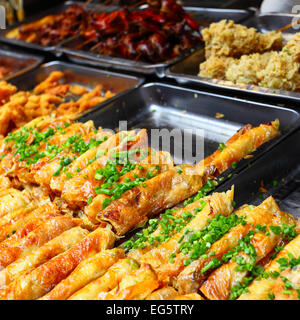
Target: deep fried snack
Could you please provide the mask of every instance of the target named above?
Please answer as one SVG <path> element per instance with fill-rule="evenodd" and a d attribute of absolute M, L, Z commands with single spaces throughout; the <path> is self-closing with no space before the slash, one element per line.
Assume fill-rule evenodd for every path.
<path fill-rule="evenodd" d="M 202 30 L 203 38 L 205 42 L 205 50 L 206 60 L 212 56 L 240 58 L 243 55 L 247 55 L 253 53 L 261 53 L 272 50 L 280 50 L 282 47 L 282 36 L 280 32 L 273 31 L 265 34 L 258 33 L 254 28 L 250 28 L 234 23 L 234 21 L 221 20 L 220 22 L 211 24 L 209 28 Z"/>

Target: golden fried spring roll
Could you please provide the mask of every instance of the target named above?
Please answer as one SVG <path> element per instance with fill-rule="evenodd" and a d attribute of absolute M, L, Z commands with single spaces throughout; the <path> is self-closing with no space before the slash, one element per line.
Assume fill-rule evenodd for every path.
<path fill-rule="evenodd" d="M 104 250 L 89 258 L 81 262 L 71 274 L 67 278 L 63 280 L 51 291 L 46 295 L 41 298 L 41 300 L 65 300 L 69 298 L 72 294 L 86 285 L 90 282 L 97 278 L 101 276 L 106 272 L 108 268 L 118 261 L 120 259 L 124 258 L 125 255 L 123 249 L 113 249 L 111 250 Z"/>
<path fill-rule="evenodd" d="M 97 152 L 98 152 L 106 150 L 107 143 L 106 145 L 104 140 L 98 147 L 91 148 L 88 151 L 81 155 L 70 164 L 66 173 L 61 173 L 58 177 L 52 176 L 50 183 L 50 188 L 55 192 L 62 192 L 65 183 L 67 179 L 67 175 L 69 174 L 72 176 L 76 174 L 81 170 L 85 168 L 88 164 L 88 160 L 92 160 L 97 156 Z M 112 137 L 112 133 L 109 131 L 100 130 L 102 131 L 96 134 L 97 139 L 99 140 L 105 138 L 110 139 L 108 138 Z M 87 161 L 86 165 L 83 164 L 83 159 L 87 160 Z M 93 155 L 94 156 L 90 157 L 92 153 Z"/>
<path fill-rule="evenodd" d="M 175 282 L 175 286 L 179 291 L 181 293 L 186 293 L 197 292 L 203 282 L 208 276 L 207 272 L 203 274 L 201 270 L 215 258 L 220 260 L 226 252 L 238 245 L 239 240 L 246 236 L 248 232 L 255 229 L 255 225 L 259 224 L 264 225 L 273 225 L 276 221 L 280 221 L 280 211 L 275 201 L 272 197 L 270 197 L 257 207 L 253 208 L 246 206 L 236 212 L 237 215 L 245 217 L 247 224 L 239 224 L 231 229 L 226 235 L 212 245 L 207 252 L 207 257 L 196 260 L 187 266 L 179 275 Z M 179 260 L 184 259 L 179 256 Z"/>
<path fill-rule="evenodd" d="M 218 150 L 210 157 L 204 160 L 204 165 L 209 164 L 216 168 L 217 174 L 220 174 L 226 170 L 231 167 L 233 162 L 237 162 L 243 158 L 250 153 L 254 152 L 258 147 L 272 139 L 278 134 L 279 125 L 279 121 L 277 118 L 275 121 L 265 124 L 253 128 L 251 125 L 247 125 L 243 128 L 239 130 L 236 134 L 225 143 L 226 147 L 222 151 Z"/>
<path fill-rule="evenodd" d="M 101 300 L 144 300 L 149 294 L 155 290 L 160 286 L 160 282 L 157 280 L 157 276 L 149 264 L 144 264 L 137 270 L 131 274 L 124 277 L 116 288 L 107 293 L 105 292 L 99 294 L 98 298 Z"/>
<path fill-rule="evenodd" d="M 284 271 L 279 275 L 281 276 L 277 278 L 271 291 L 274 295 L 274 300 L 299 300 L 300 280 L 300 265 L 296 265 L 293 269 L 289 268 Z M 286 282 L 286 278 L 290 285 L 292 286 L 287 289 L 285 288 Z"/>
<path fill-rule="evenodd" d="M 27 273 L 31 271 L 35 268 L 42 264 L 61 253 L 68 250 L 79 241 L 83 239 L 89 232 L 85 229 L 78 226 L 64 232 L 60 235 L 51 240 L 40 248 L 38 248 L 27 255 L 19 259 L 12 263 L 0 272 L 0 288 L 10 283 L 18 277 L 26 272 Z"/>
<path fill-rule="evenodd" d="M 0 241 L 2 241 L 13 234 L 21 228 L 30 222 L 34 222 L 37 218 L 41 219 L 45 221 L 52 217 L 57 216 L 61 214 L 56 205 L 48 201 L 47 200 L 44 204 L 42 200 L 39 207 L 35 208 L 33 207 L 34 210 L 31 208 L 22 209 L 8 214 L 0 220 Z"/>
<path fill-rule="evenodd" d="M 214 218 L 219 214 L 226 216 L 230 215 L 233 210 L 232 201 L 233 203 L 234 190 L 233 188 L 226 193 L 214 193 L 213 195 L 206 197 L 206 204 L 202 210 L 196 214 L 196 216 L 179 232 L 172 236 L 170 240 L 151 250 L 141 257 L 141 261 L 149 263 L 159 275 L 163 279 L 174 276 L 179 273 L 182 266 L 182 264 L 177 262 L 175 257 L 174 262 L 170 263 L 170 258 L 171 254 L 179 254 L 181 243 L 179 240 L 185 235 L 186 230 L 190 230 L 194 232 L 203 230 L 208 225 L 209 221 Z"/>
<path fill-rule="evenodd" d="M 98 228 L 87 236 L 81 241 L 65 252 L 53 258 L 49 261 L 40 266 L 29 273 L 21 276 L 11 283 L 4 289 L 0 291 L 0 299 L 5 300 L 29 300 L 38 299 L 50 291 L 60 282 L 68 276 L 83 260 L 95 255 L 99 251 L 110 248 L 114 245 L 115 237 L 112 231 L 106 228 Z"/>
<path fill-rule="evenodd" d="M 9 189 L 8 191 L 7 189 L 7 194 L 0 198 L 0 218 L 5 216 L 7 214 L 22 208 L 28 205 L 29 204 L 31 199 L 29 198 L 27 193 L 26 192 L 22 192 L 18 190 L 14 189 Z"/>
<path fill-rule="evenodd" d="M 238 263 L 231 260 L 231 261 L 223 265 L 212 273 L 200 288 L 201 292 L 210 300 L 225 300 L 229 298 L 232 287 L 239 282 L 241 282 L 247 276 L 248 272 L 246 271 L 237 271 Z M 270 254 L 275 247 L 283 239 L 282 235 L 277 235 L 272 232 L 268 235 L 260 231 L 254 235 L 250 242 L 253 246 L 256 252 L 255 262 L 257 263 Z M 275 225 L 280 226 L 284 223 L 291 226 L 296 222 L 293 217 L 283 212 L 282 211 L 280 221 L 276 221 Z M 245 258 L 243 259 L 248 263 L 252 262 L 250 258 L 245 252 L 241 252 L 237 255 Z"/>
<path fill-rule="evenodd" d="M 151 172 L 155 174 L 159 174 L 165 172 L 175 166 L 170 154 L 167 152 L 156 152 L 156 153 L 152 150 L 151 154 L 146 158 L 137 163 L 140 164 L 133 169 L 133 170 L 128 172 L 119 179 L 118 183 L 122 184 L 129 178 L 132 182 L 136 176 L 142 178 L 146 178 L 149 173 Z M 95 223 L 97 223 L 96 217 L 99 212 L 99 208 L 103 208 L 103 204 L 104 200 L 110 198 L 109 196 L 102 194 L 98 194 L 93 200 L 90 205 L 85 208 L 85 213 L 89 218 L 89 219 Z"/>
<path fill-rule="evenodd" d="M 104 210 L 100 211 L 97 217 L 97 221 L 107 221 L 113 225 L 118 235 L 123 235 L 129 231 L 145 223 L 148 218 L 160 212 L 177 204 L 196 193 L 207 181 L 208 173 L 209 172 L 198 170 L 193 166 L 185 165 L 181 165 L 167 171 L 145 182 L 145 184 L 134 188 L 124 193 L 122 197 L 110 203 Z"/>
<path fill-rule="evenodd" d="M 147 134 L 146 130 L 142 130 L 135 135 L 127 134 L 125 138 L 121 141 L 116 143 L 120 143 L 115 149 L 111 149 L 106 155 L 101 157 L 97 159 L 90 165 L 75 176 L 66 182 L 62 194 L 62 198 L 68 202 L 72 206 L 76 206 L 85 205 L 88 198 L 96 196 L 95 187 L 101 185 L 101 181 L 95 180 L 95 175 L 98 169 L 104 167 L 109 159 L 111 154 L 115 152 L 123 151 L 124 150 L 137 149 L 144 145 L 147 138 Z M 130 139 L 127 137 L 131 137 Z"/>
<path fill-rule="evenodd" d="M 21 239 L 12 245 L 8 247 L 0 247 L 0 267 L 4 268 L 19 258 L 28 254 L 35 250 L 50 240 L 59 235 L 63 232 L 81 223 L 80 219 L 75 219 L 70 217 L 64 216 L 59 216 L 51 219 L 47 221 L 31 232 L 25 237 Z"/>
<path fill-rule="evenodd" d="M 136 226 L 143 224 L 149 217 L 177 204 L 196 193 L 203 185 L 209 177 L 220 174 L 232 165 L 233 161 L 239 161 L 248 154 L 256 150 L 259 146 L 273 138 L 277 135 L 279 127 L 279 121 L 275 120 L 274 122 L 254 128 L 249 128 L 242 130 L 236 135 L 234 139 L 230 139 L 228 147 L 199 163 L 195 166 L 179 166 L 160 175 L 151 179 L 147 183 L 147 187 L 140 186 L 126 192 L 121 199 L 114 201 L 97 215 L 99 221 L 104 220 L 110 222 L 114 227 L 119 235 L 124 234 Z"/>
<path fill-rule="evenodd" d="M 224 193 L 219 194 L 215 193 L 213 197 L 209 196 L 203 198 L 188 205 L 183 208 L 180 208 L 171 214 L 175 218 L 180 218 L 182 214 L 187 212 L 191 213 L 196 214 L 201 207 L 207 202 L 211 202 L 216 203 L 212 206 L 215 208 L 220 207 L 224 205 L 225 197 L 228 199 L 228 204 L 231 205 L 233 200 L 234 194 L 233 189 L 226 194 Z M 140 249 L 136 249 L 129 251 L 127 255 L 132 258 L 137 260 L 137 261 L 141 259 L 141 256 L 145 254 L 156 247 L 158 245 L 148 243 L 146 248 Z M 162 229 L 160 223 L 157 228 L 151 235 L 154 238 L 161 236 Z M 206 220 L 214 218 L 214 214 L 205 215 L 207 209 L 203 212 L 201 212 L 201 216 L 204 222 L 206 216 Z M 224 212 L 226 213 L 229 211 L 225 210 Z M 175 231 L 173 231 L 172 236 Z M 219 210 L 220 212 L 223 210 Z"/>
<path fill-rule="evenodd" d="M 80 290 L 79 290 L 68 299 L 71 300 L 97 300 L 99 293 L 107 292 L 115 288 L 122 279 L 124 277 L 139 268 L 139 264 L 133 259 L 126 258 L 119 261 L 109 268 L 105 274 L 87 285 Z"/>
<path fill-rule="evenodd" d="M 68 171 L 73 177 L 77 173 L 88 167 L 89 161 L 100 157 L 101 154 L 105 155 L 108 151 L 117 147 L 127 136 L 135 134 L 135 131 L 122 131 L 114 135 L 111 135 L 106 141 L 99 145 L 96 149 L 94 148 L 89 150 L 80 156 L 76 159 L 74 161 L 70 166 Z M 67 175 L 63 174 L 56 178 L 56 190 L 62 192 L 66 181 L 66 176 Z"/>
<path fill-rule="evenodd" d="M 271 277 L 266 278 L 268 279 L 263 278 L 259 280 L 254 280 L 248 288 L 248 292 L 241 295 L 237 300 L 264 300 L 268 298 L 269 293 L 271 293 L 274 286 L 277 280 Z M 284 248 L 270 264 L 266 269 L 266 273 L 275 272 L 280 272 L 280 265 L 277 261 L 282 258 L 289 258 L 288 255 L 290 253 L 297 259 L 300 255 L 300 234 L 297 237 L 284 247 Z"/>

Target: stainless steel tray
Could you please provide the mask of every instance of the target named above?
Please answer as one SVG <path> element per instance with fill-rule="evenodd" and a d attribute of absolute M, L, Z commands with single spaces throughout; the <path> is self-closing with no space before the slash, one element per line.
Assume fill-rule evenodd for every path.
<path fill-rule="evenodd" d="M 99 67 L 106 67 L 114 69 L 147 74 L 155 74 L 159 77 L 164 77 L 166 68 L 174 64 L 190 54 L 192 52 L 187 52 L 171 60 L 156 64 L 152 64 L 144 62 L 136 62 L 131 60 L 95 54 L 89 52 L 88 50 L 84 51 L 84 49 L 78 50 L 75 49 L 78 44 L 82 43 L 82 39 L 79 35 L 75 37 L 63 42 L 58 48 L 59 51 L 66 53 L 70 60 L 76 63 L 81 63 Z M 236 22 L 240 22 L 246 20 L 251 15 L 251 11 L 245 10 L 219 9 L 213 9 L 193 7 L 184 7 L 186 11 L 192 15 L 197 22 L 203 27 L 214 21 L 218 21 L 225 18 L 233 20 Z M 200 43 L 198 48 L 204 44 Z M 197 48 L 195 48 L 190 51 L 194 51 Z"/>
<path fill-rule="evenodd" d="M 40 66 L 40 67 L 27 73 L 12 80 L 11 83 L 15 85 L 21 90 L 31 90 L 39 83 L 48 77 L 51 72 L 56 71 L 60 71 L 64 72 L 66 82 L 70 84 L 78 84 L 85 87 L 90 90 L 94 88 L 98 84 L 102 84 L 105 91 L 109 90 L 117 94 L 116 95 L 91 109 L 87 110 L 84 114 L 91 112 L 91 110 L 96 110 L 102 107 L 109 102 L 117 100 L 125 94 L 138 87 L 144 82 L 144 78 L 125 75 L 112 72 L 97 70 L 82 66 L 78 66 L 60 61 L 54 61 Z"/>
<path fill-rule="evenodd" d="M 6 64 L 12 68 L 11 72 L 2 78 L 0 80 L 3 81 L 7 81 L 17 77 L 27 72 L 36 68 L 43 62 L 43 58 L 40 56 L 21 52 L 11 48 L 7 46 L 0 46 L 0 60 L 6 59 Z"/>
<path fill-rule="evenodd" d="M 167 78 L 175 79 L 178 83 L 182 84 L 205 87 L 212 87 L 220 89 L 225 89 L 237 92 L 246 92 L 252 94 L 259 95 L 264 97 L 277 98 L 288 100 L 300 101 L 300 93 L 296 93 L 289 91 L 280 90 L 244 84 L 235 84 L 231 81 L 227 81 L 202 77 L 198 76 L 200 63 L 205 62 L 205 53 L 203 47 L 188 57 L 169 68 L 166 72 Z M 265 32 L 280 28 L 289 24 L 296 15 L 286 14 L 274 14 L 269 13 L 267 14 L 258 14 L 254 17 L 248 20 L 245 24 L 250 27 L 255 27 L 262 32 Z M 284 38 L 288 40 L 297 30 L 292 29 L 283 33 Z"/>
<path fill-rule="evenodd" d="M 38 20 L 48 15 L 54 14 L 58 14 L 66 10 L 69 6 L 74 4 L 83 5 L 85 2 L 73 1 L 67 1 L 50 9 L 44 11 L 38 14 L 32 16 L 24 21 L 20 23 L 15 24 L 12 26 L 4 30 L 0 30 L 0 41 L 9 44 L 38 51 L 49 52 L 53 53 L 57 56 L 61 56 L 61 52 L 57 50 L 58 45 L 52 46 L 44 46 L 39 44 L 13 39 L 6 38 L 5 35 L 10 31 L 24 24 L 30 23 Z M 89 4 L 85 9 L 102 10 L 113 10 L 117 8 L 116 6 L 109 7 L 99 4 Z M 63 42 L 67 39 L 64 40 Z"/>

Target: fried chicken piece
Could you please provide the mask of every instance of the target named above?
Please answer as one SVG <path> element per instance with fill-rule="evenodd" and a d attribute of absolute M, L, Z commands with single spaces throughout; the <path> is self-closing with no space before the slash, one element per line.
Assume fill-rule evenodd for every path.
<path fill-rule="evenodd" d="M 46 93 L 45 94 L 39 95 L 33 95 L 29 97 L 28 101 L 24 107 L 24 112 L 27 118 L 27 122 L 37 117 L 51 114 L 56 108 L 56 107 L 62 100 L 60 97 Z"/>
<path fill-rule="evenodd" d="M 8 101 L 11 96 L 17 92 L 17 88 L 14 86 L 10 84 L 5 81 L 1 81 L 0 84 L 0 100 L 1 104 L 2 104 Z"/>
<path fill-rule="evenodd" d="M 211 24 L 209 28 L 204 29 L 202 32 L 203 38 L 205 42 L 205 51 L 206 59 L 212 56 L 216 56 L 221 57 L 221 56 L 238 58 L 244 55 L 255 53 L 262 53 L 271 50 L 280 50 L 282 47 L 282 36 L 280 32 L 273 31 L 265 34 L 258 33 L 254 28 L 250 28 L 234 23 L 233 21 L 221 20 L 220 22 Z"/>
<path fill-rule="evenodd" d="M 57 71 L 55 71 L 51 73 L 47 79 L 46 79 L 34 88 L 33 92 L 36 94 L 44 93 L 45 92 L 50 89 L 58 86 L 60 82 L 60 81 L 64 76 L 63 72 Z"/>

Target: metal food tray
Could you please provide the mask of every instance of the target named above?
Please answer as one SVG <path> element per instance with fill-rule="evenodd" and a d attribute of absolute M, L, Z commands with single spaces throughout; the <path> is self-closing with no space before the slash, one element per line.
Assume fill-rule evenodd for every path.
<path fill-rule="evenodd" d="M 266 97 L 288 100 L 300 101 L 300 93 L 297 93 L 289 91 L 281 90 L 244 84 L 234 84 L 234 82 L 202 77 L 198 76 L 200 63 L 205 62 L 205 51 L 203 47 L 188 57 L 166 70 L 166 77 L 174 79 L 181 84 L 205 87 L 211 87 L 239 92 L 245 92 Z M 296 15 L 288 14 L 278 14 L 269 13 L 265 14 L 258 14 L 251 18 L 246 23 L 242 23 L 250 27 L 254 27 L 263 32 L 267 32 L 275 29 L 279 29 L 291 23 L 292 19 Z M 283 33 L 283 37 L 287 40 L 297 31 L 292 29 Z"/>
<path fill-rule="evenodd" d="M 100 108 L 111 101 L 114 101 L 141 85 L 144 81 L 144 79 L 140 77 L 136 77 L 123 74 L 98 70 L 82 66 L 78 66 L 60 61 L 54 61 L 40 66 L 40 67 L 27 73 L 12 80 L 11 83 L 17 86 L 21 90 L 31 90 L 38 84 L 49 76 L 51 72 L 56 71 L 64 72 L 66 82 L 72 85 L 77 84 L 83 86 L 89 90 L 93 89 L 96 85 L 101 84 L 105 91 L 109 90 L 115 93 L 115 96 L 90 109 L 86 110 L 83 114 L 87 113 L 93 110 Z"/>
<path fill-rule="evenodd" d="M 37 67 L 43 62 L 43 58 L 37 55 L 30 54 L 16 51 L 6 46 L 1 46 L 0 49 L 0 60 L 5 59 L 7 59 L 7 64 L 12 67 L 12 71 L 4 77 L 0 79 L 2 81 L 8 81 L 36 68 Z"/>
<path fill-rule="evenodd" d="M 61 52 L 57 50 L 58 45 L 52 46 L 44 46 L 36 43 L 32 43 L 20 40 L 6 38 L 6 34 L 12 30 L 24 24 L 30 23 L 39 20 L 47 15 L 58 14 L 66 10 L 70 6 L 74 4 L 83 5 L 85 4 L 83 2 L 73 1 L 67 1 L 54 7 L 50 9 L 44 11 L 38 14 L 34 15 L 22 22 L 14 24 L 14 25 L 4 30 L 0 30 L 0 41 L 8 44 L 30 49 L 38 51 L 49 52 L 53 53 L 58 56 L 61 55 Z M 101 11 L 102 10 L 113 10 L 117 8 L 116 6 L 109 7 L 98 4 L 89 4 L 85 9 L 92 9 Z M 66 39 L 62 41 L 62 43 L 67 40 Z"/>
<path fill-rule="evenodd" d="M 183 88 L 161 83 L 148 83 L 112 102 L 108 103 L 103 108 L 90 112 L 78 120 L 82 121 L 93 120 L 96 126 L 112 129 L 118 128 L 120 120 L 128 120 L 128 128 L 146 128 L 150 134 L 150 129 L 196 129 L 203 129 L 205 134 L 204 139 L 204 155 L 208 156 L 218 149 L 219 143 L 224 142 L 243 126 L 249 123 L 255 126 L 278 118 L 281 123 L 280 127 L 281 135 L 261 147 L 254 153 L 254 157 L 240 161 L 236 169 L 229 169 L 224 173 L 225 181 L 231 172 L 235 173 L 254 161 L 271 147 L 280 141 L 299 126 L 300 116 L 298 111 L 271 105 L 260 103 L 189 89 Z M 187 149 L 194 154 L 196 137 L 201 138 L 195 130 L 191 133 L 194 143 L 190 146 L 183 145 L 183 149 Z M 221 113 L 225 116 L 220 119 L 215 118 L 217 113 Z M 180 159 L 174 157 L 174 153 L 171 152 L 176 164 L 180 163 Z M 173 147 L 171 142 L 171 151 Z M 188 161 L 184 163 L 193 163 Z"/>
<path fill-rule="evenodd" d="M 298 147 L 300 139 L 300 130 L 298 130 L 289 136 L 263 156 L 255 163 L 250 167 L 240 173 L 238 177 L 233 178 L 217 189 L 220 192 L 227 190 L 233 185 L 235 186 L 235 200 L 238 206 L 247 203 L 257 205 L 270 195 L 278 202 L 280 209 L 294 215 L 298 220 L 300 217 L 300 150 Z M 262 180 L 267 193 L 262 193 L 259 189 Z"/>
<path fill-rule="evenodd" d="M 167 68 L 189 55 L 196 49 L 204 45 L 201 41 L 198 47 L 180 55 L 171 60 L 160 63 L 154 64 L 138 61 L 138 62 L 127 59 L 94 54 L 86 50 L 76 50 L 75 47 L 84 41 L 81 36 L 76 36 L 63 42 L 57 49 L 66 54 L 70 60 L 76 63 L 81 63 L 101 67 L 106 67 L 114 69 L 147 74 L 155 74 L 159 77 L 163 77 Z M 191 14 L 201 27 L 206 27 L 209 23 L 223 19 L 230 19 L 236 22 L 241 22 L 249 18 L 249 17 L 253 12 L 246 10 L 220 9 L 213 9 L 194 7 L 184 7 L 185 11 Z"/>
<path fill-rule="evenodd" d="M 218 8 L 226 8 L 233 7 L 237 5 L 239 5 L 240 0 L 226 0 L 228 1 L 220 0 L 181 0 L 180 3 L 186 6 L 197 6 L 201 7 Z"/>

